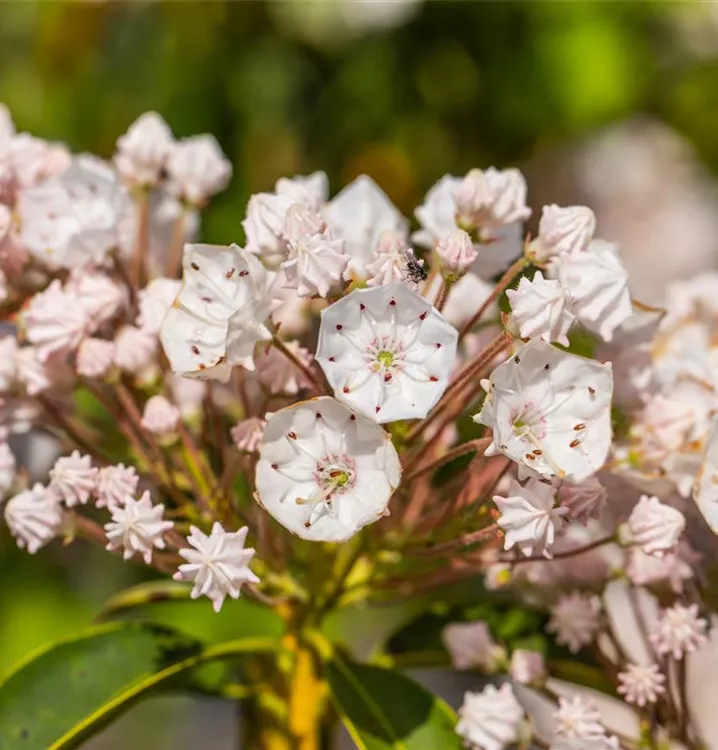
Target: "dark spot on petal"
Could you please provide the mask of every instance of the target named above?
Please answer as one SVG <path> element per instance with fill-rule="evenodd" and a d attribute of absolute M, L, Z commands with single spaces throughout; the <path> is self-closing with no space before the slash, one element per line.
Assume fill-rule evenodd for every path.
<path fill-rule="evenodd" d="M 518 355 L 517 354 L 514 358 L 514 362 L 517 364 L 519 364 L 520 363 L 520 359 Z"/>
<path fill-rule="evenodd" d="M 233 277 L 236 270 L 237 269 L 233 268 L 231 269 L 225 273 L 225 277 L 228 279 L 230 279 Z"/>
<path fill-rule="evenodd" d="M 580 440 L 578 439 L 576 439 L 572 441 L 569 446 L 571 448 L 575 448 L 579 446 L 580 442 Z"/>
<path fill-rule="evenodd" d="M 438 349 L 442 348 L 442 344 L 437 342 L 435 345 L 437 349 Z"/>
<path fill-rule="evenodd" d="M 315 416 L 316 416 L 316 419 L 320 419 L 322 418 L 322 414 L 319 412 L 317 412 Z"/>
<path fill-rule="evenodd" d="M 328 361 L 332 362 L 336 362 L 335 357 L 332 356 L 328 358 Z"/>
<path fill-rule="evenodd" d="M 356 415 L 352 414 L 350 417 L 350 420 L 355 421 L 356 419 Z"/>
<path fill-rule="evenodd" d="M 596 392 L 594 388 L 590 387 L 588 387 L 589 394 L 592 396 L 594 396 Z"/>
<path fill-rule="evenodd" d="M 271 468 L 274 470 L 278 470 L 279 466 L 277 463 L 273 463 L 272 465 L 271 463 Z"/>
<path fill-rule="evenodd" d="M 379 413 L 381 407 L 380 406 L 376 406 L 375 408 L 375 412 L 378 413 Z"/>
<path fill-rule="evenodd" d="M 384 382 L 387 383 L 391 381 L 392 379 L 392 374 L 390 373 L 385 373 L 384 378 Z"/>
<path fill-rule="evenodd" d="M 424 311 L 419 317 L 419 318 L 421 321 L 425 320 L 425 319 L 427 315 L 427 311 Z"/>
<path fill-rule="evenodd" d="M 524 455 L 527 460 L 534 460 L 535 458 L 534 454 L 528 453 Z"/>
<path fill-rule="evenodd" d="M 541 456 L 543 452 L 543 451 L 539 449 L 535 449 L 533 452 L 534 456 Z"/>
<path fill-rule="evenodd" d="M 544 370 L 548 370 L 550 369 L 550 365 L 548 363 L 544 366 Z"/>
<path fill-rule="evenodd" d="M 288 433 L 287 434 L 288 438 L 295 440 L 297 439 L 297 435 L 295 432 L 291 431 Z"/>
<path fill-rule="evenodd" d="M 198 271 L 200 270 L 198 264 L 197 264 L 194 262 L 193 261 L 190 265 L 193 270 Z"/>
<path fill-rule="evenodd" d="M 239 274 L 240 277 L 245 277 L 250 274 L 248 270 L 241 270 Z"/>
<path fill-rule="evenodd" d="M 193 345 L 191 348 L 192 353 L 196 355 L 200 355 L 200 351 L 196 345 Z"/>
<path fill-rule="evenodd" d="M 341 331 L 343 329 L 343 325 L 339 324 L 336 325 L 336 330 L 339 331 Z"/>
<path fill-rule="evenodd" d="M 350 388 L 347 386 L 346 386 L 342 388 L 343 393 L 347 394 L 350 392 Z"/>
<path fill-rule="evenodd" d="M 586 428 L 586 424 L 584 423 L 580 423 L 576 425 L 573 428 L 574 431 L 580 431 Z"/>
<path fill-rule="evenodd" d="M 438 377 L 433 375 L 429 377 L 429 380 L 432 382 L 436 382 L 438 381 Z"/>
<path fill-rule="evenodd" d="M 392 299 L 389 304 L 391 306 L 396 306 L 396 301 L 393 299 Z"/>
<path fill-rule="evenodd" d="M 360 310 L 362 311 L 366 309 L 365 305 L 362 303 L 360 303 Z"/>

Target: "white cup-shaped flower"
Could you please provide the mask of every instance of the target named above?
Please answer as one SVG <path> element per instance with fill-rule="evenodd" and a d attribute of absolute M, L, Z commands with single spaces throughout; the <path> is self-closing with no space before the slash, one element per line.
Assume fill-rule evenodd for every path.
<path fill-rule="evenodd" d="M 594 213 L 591 209 L 585 206 L 573 206 L 563 207 L 553 204 L 543 207 L 537 238 L 531 242 L 528 251 L 529 256 L 537 263 L 545 263 L 555 256 L 567 254 L 576 254 L 586 249 L 593 236 L 596 226 L 596 221 Z"/>
<path fill-rule="evenodd" d="M 379 423 L 412 418 L 423 418 L 440 398 L 447 386 L 449 375 L 455 359 L 458 333 L 427 301 L 404 285 L 392 284 L 368 289 L 356 290 L 323 311 L 316 358 L 324 371 L 336 397 Z"/>
<path fill-rule="evenodd" d="M 605 463 L 612 437 L 610 413 L 613 379 L 610 363 L 601 363 L 560 350 L 537 338 L 522 347 L 511 357 L 495 369 L 485 385 L 487 396 L 482 409 L 473 419 L 493 429 L 493 441 L 485 455 L 502 453 L 517 462 L 524 473 L 563 478 L 578 482 L 595 473 Z"/>
<path fill-rule="evenodd" d="M 661 502 L 657 497 L 643 495 L 633 509 L 626 524 L 619 529 L 619 537 L 624 544 L 640 546 L 647 554 L 661 557 L 676 546 L 685 528 L 686 522 L 684 515 L 677 509 Z"/>
<path fill-rule="evenodd" d="M 212 135 L 205 134 L 190 137 L 178 141 L 171 147 L 167 161 L 167 170 L 169 177 L 171 191 L 192 205 L 202 207 L 209 198 L 226 187 L 232 174 L 232 166 L 224 155 L 217 141 Z"/>
<path fill-rule="evenodd" d="M 398 456 L 387 433 L 372 421 L 354 412 L 331 397 L 322 397 L 288 407 L 268 416 L 256 474 L 257 501 L 280 523 L 300 537 L 315 541 L 343 541 L 386 514 L 388 501 L 400 480 L 401 468 Z"/>
<path fill-rule="evenodd" d="M 227 382 L 232 365 L 240 365 L 253 370 L 253 350 L 257 341 L 270 339 L 271 335 L 265 324 L 274 306 L 268 295 L 269 280 L 267 272 L 255 256 L 235 245 L 229 247 L 199 244 L 185 246 L 183 284 L 177 299 L 164 318 L 160 330 L 160 339 L 173 371 L 185 377 L 212 378 Z"/>

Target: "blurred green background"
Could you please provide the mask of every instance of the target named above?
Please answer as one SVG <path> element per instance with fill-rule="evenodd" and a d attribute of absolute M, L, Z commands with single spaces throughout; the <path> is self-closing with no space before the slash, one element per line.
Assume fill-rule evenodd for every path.
<path fill-rule="evenodd" d="M 531 176 L 530 199 L 554 182 L 561 150 L 582 143 L 609 126 L 643 115 L 666 125 L 692 145 L 698 158 L 711 172 L 718 169 L 718 7 L 715 3 L 625 2 L 488 2 L 331 0 L 311 2 L 26 2 L 0 2 L 0 100 L 8 105 L 19 129 L 110 158 L 117 138 L 140 113 L 153 108 L 164 116 L 178 137 L 206 131 L 216 136 L 236 169 L 229 189 L 215 200 L 203 219 L 203 238 L 218 242 L 240 241 L 244 207 L 249 193 L 270 188 L 278 177 L 324 169 L 334 192 L 360 172 L 370 173 L 408 216 L 434 181 L 448 171 L 459 175 L 474 166 L 526 166 Z M 140 569 L 76 545 L 62 550 L 57 544 L 33 557 L 18 551 L 3 529 L 0 533 L 0 672 L 38 645 L 85 625 L 105 598 L 141 575 Z M 621 179 L 633 167 L 619 162 Z"/>

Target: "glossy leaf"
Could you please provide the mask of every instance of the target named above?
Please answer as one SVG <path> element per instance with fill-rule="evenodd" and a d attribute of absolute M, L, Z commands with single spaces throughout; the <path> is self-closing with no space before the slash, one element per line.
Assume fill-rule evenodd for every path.
<path fill-rule="evenodd" d="M 267 638 L 246 639 L 204 649 L 199 641 L 162 627 L 136 623 L 118 623 L 93 629 L 74 638 L 57 643 L 23 663 L 0 683 L 0 750 L 68 750 L 76 747 L 141 698 L 162 687 L 193 686 L 193 669 L 206 662 L 269 650 L 275 647 L 276 641 Z M 205 676 L 198 687 L 207 689 Z"/>
<path fill-rule="evenodd" d="M 437 698 L 416 682 L 397 671 L 351 663 L 335 655 L 327 665 L 328 676 L 332 697 L 338 713 L 359 750 L 424 750 L 438 748 L 442 750 L 460 750 L 463 744 L 454 731 L 456 720 L 455 714 L 442 700 Z"/>

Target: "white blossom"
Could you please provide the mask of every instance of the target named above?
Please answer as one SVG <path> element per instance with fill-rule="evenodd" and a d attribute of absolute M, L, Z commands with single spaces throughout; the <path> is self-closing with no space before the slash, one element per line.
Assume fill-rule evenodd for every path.
<path fill-rule="evenodd" d="M 699 616 L 699 609 L 697 604 L 685 605 L 678 603 L 663 611 L 661 616 L 653 625 L 649 634 L 649 640 L 659 655 L 671 655 L 674 659 L 679 660 L 701 648 L 707 643 L 706 632 L 708 628 L 707 620 Z"/>
<path fill-rule="evenodd" d="M 286 355 L 275 346 L 271 346 L 267 351 L 262 351 L 255 359 L 255 374 L 258 380 L 273 394 L 283 393 L 291 395 L 297 394 L 301 389 L 311 386 L 311 382 L 304 373 L 288 359 Z M 311 353 L 296 341 L 284 341 L 284 346 L 301 362 L 309 368 L 313 360 Z"/>
<path fill-rule="evenodd" d="M 151 186 L 158 182 L 173 144 L 173 137 L 170 128 L 161 116 L 155 112 L 147 112 L 140 116 L 117 141 L 117 152 L 115 156 L 115 166 L 122 177 L 131 186 Z"/>
<path fill-rule="evenodd" d="M 136 322 L 138 327 L 150 333 L 159 334 L 162 321 L 179 293 L 181 286 L 181 282 L 175 279 L 160 277 L 150 281 L 145 288 L 139 291 L 138 296 L 139 313 Z"/>
<path fill-rule="evenodd" d="M 114 361 L 115 355 L 115 342 L 103 340 L 98 338 L 87 338 L 82 341 L 77 351 L 76 360 L 76 370 L 78 374 L 84 377 L 95 378 L 100 378 L 107 374 Z"/>
<path fill-rule="evenodd" d="M 71 455 L 58 458 L 50 472 L 50 482 L 49 487 L 67 507 L 86 504 L 96 487 L 98 469 L 93 467 L 91 457 L 83 454 L 76 450 Z"/>
<path fill-rule="evenodd" d="M 17 207 L 20 220 L 20 238 L 31 254 L 51 267 L 79 268 L 91 263 L 100 263 L 110 251 L 120 245 L 119 230 L 123 216 L 131 209 L 129 196 L 119 183 L 113 170 L 98 158 L 82 155 L 74 158 L 69 168 L 61 174 L 35 187 L 21 192 Z"/>
<path fill-rule="evenodd" d="M 50 391 L 67 391 L 71 389 L 74 379 L 70 366 L 62 353 L 53 354 L 46 358 L 41 359 L 38 349 L 33 346 L 24 346 L 15 351 L 15 373 L 16 383 L 23 386 L 27 395 L 31 396 Z"/>
<path fill-rule="evenodd" d="M 673 549 L 677 543 L 685 527 L 685 518 L 681 512 L 674 508 L 661 502 L 658 497 L 643 495 L 633 509 L 625 526 L 620 529 L 621 540 L 626 544 L 639 545 L 646 553 L 661 557 L 664 553 Z"/>
<path fill-rule="evenodd" d="M 532 340 L 495 369 L 486 384 L 487 394 L 483 407 L 473 420 L 492 428 L 494 438 L 485 455 L 502 453 L 520 464 L 520 468 L 532 470 L 543 476 L 566 478 L 576 483 L 595 473 L 604 464 L 611 442 L 610 408 L 613 382 L 610 362 L 603 364 L 562 351 L 541 340 Z"/>
<path fill-rule="evenodd" d="M 389 498 L 400 482 L 401 468 L 397 454 L 387 433 L 366 417 L 355 413 L 333 398 L 321 397 L 285 408 L 268 416 L 256 474 L 257 501 L 280 523 L 298 536 L 315 541 L 342 541 L 351 537 L 364 526 L 386 515 Z"/>
<path fill-rule="evenodd" d="M 614 331 L 632 315 L 633 309 L 628 284 L 628 275 L 619 257 L 617 246 L 601 240 L 592 240 L 585 252 L 562 257 L 558 270 L 558 277 L 562 285 L 569 291 L 572 301 L 572 310 L 578 319 L 585 327 L 601 336 L 606 341 L 611 341 Z"/>
<path fill-rule="evenodd" d="M 0 442 L 0 500 L 2 500 L 11 488 L 14 482 L 16 474 L 16 463 L 14 455 L 7 442 Z"/>
<path fill-rule="evenodd" d="M 545 681 L 547 674 L 546 664 L 543 655 L 538 651 L 518 648 L 514 650 L 511 656 L 509 671 L 511 677 L 513 681 L 521 684 L 532 685 L 540 685 Z"/>
<path fill-rule="evenodd" d="M 306 176 L 296 176 L 292 178 L 279 178 L 275 184 L 275 193 L 280 196 L 287 197 L 295 203 L 300 203 L 314 211 L 319 211 L 327 200 L 328 194 L 328 182 L 327 175 L 320 170 Z"/>
<path fill-rule="evenodd" d="M 58 535 L 63 520 L 63 514 L 59 499 L 54 492 L 37 482 L 33 487 L 14 496 L 6 503 L 4 511 L 5 520 L 19 547 L 27 549 L 32 555 Z"/>
<path fill-rule="evenodd" d="M 162 395 L 155 395 L 150 398 L 145 405 L 140 423 L 142 427 L 151 433 L 159 435 L 164 435 L 174 432 L 180 419 L 180 412 L 178 408 Z"/>
<path fill-rule="evenodd" d="M 44 291 L 35 295 L 21 315 L 21 325 L 24 330 L 27 340 L 36 345 L 39 358 L 42 362 L 55 352 L 69 352 L 77 347 L 87 332 L 90 322 L 86 313 L 78 303 L 77 296 L 64 289 L 60 280 L 56 279 Z"/>
<path fill-rule="evenodd" d="M 212 135 L 204 134 L 179 140 L 172 145 L 167 160 L 167 168 L 170 190 L 190 204 L 199 207 L 203 206 L 207 200 L 227 186 L 232 173 L 231 165 L 224 155 L 217 141 Z"/>
<path fill-rule="evenodd" d="M 93 332 L 103 324 L 111 320 L 119 313 L 126 304 L 127 298 L 126 287 L 104 273 L 84 269 L 73 273 L 65 287 L 65 291 L 75 296 L 77 302 L 84 312 L 88 320 L 88 331 Z"/>
<path fill-rule="evenodd" d="M 626 702 L 630 704 L 635 704 L 641 708 L 651 703 L 655 703 L 665 691 L 665 677 L 656 664 L 643 665 L 635 664 L 628 664 L 625 671 L 618 674 L 619 684 L 617 690 L 619 694 L 623 695 Z"/>
<path fill-rule="evenodd" d="M 276 305 L 269 295 L 269 280 L 267 272 L 255 256 L 238 246 L 187 245 L 185 249 L 183 283 L 177 299 L 163 320 L 160 331 L 160 339 L 173 371 L 186 377 L 213 378 L 227 382 L 233 365 L 240 365 L 250 370 L 254 370 L 253 355 L 255 343 L 272 339 L 266 323 Z"/>
<path fill-rule="evenodd" d="M 231 430 L 231 437 L 238 450 L 244 452 L 253 453 L 257 451 L 262 443 L 266 421 L 256 417 L 251 417 L 237 423 Z"/>
<path fill-rule="evenodd" d="M 554 714 L 557 734 L 570 738 L 588 739 L 605 735 L 605 729 L 601 720 L 601 715 L 595 702 L 583 696 L 576 695 L 571 697 L 559 697 L 559 708 Z"/>
<path fill-rule="evenodd" d="M 421 267 L 424 261 L 415 258 L 413 249 L 408 247 L 404 234 L 395 230 L 385 230 L 378 239 L 376 244 L 374 260 L 366 265 L 368 277 L 367 286 L 378 286 L 396 283 L 404 283 L 415 289 L 417 285 L 417 279 L 413 277 L 409 264 Z"/>
<path fill-rule="evenodd" d="M 366 279 L 369 274 L 367 266 L 374 259 L 376 246 L 382 233 L 387 230 L 398 232 L 405 236 L 407 232 L 407 221 L 377 184 L 368 176 L 360 175 L 329 202 L 326 208 L 327 223 L 333 237 L 345 240 L 345 252 L 351 257 L 345 273 L 346 278 Z"/>
<path fill-rule="evenodd" d="M 286 213 L 295 202 L 289 195 L 277 195 L 270 193 L 258 193 L 250 197 L 247 207 L 246 216 L 242 223 L 246 239 L 246 250 L 256 255 L 260 255 L 270 266 L 275 266 L 285 259 L 288 251 L 286 240 L 284 234 Z"/>
<path fill-rule="evenodd" d="M 530 243 L 528 250 L 528 255 L 534 262 L 545 263 L 555 256 L 567 255 L 575 255 L 586 249 L 594 234 L 596 226 L 596 220 L 594 212 L 586 206 L 574 206 L 562 207 L 552 204 L 543 207 L 537 238 Z"/>
<path fill-rule="evenodd" d="M 153 549 L 165 549 L 164 534 L 174 526 L 172 522 L 163 520 L 164 506 L 152 504 L 149 491 L 145 491 L 138 501 L 128 495 L 122 504 L 110 506 L 112 520 L 104 526 L 108 541 L 107 550 L 123 549 L 123 558 L 127 560 L 137 553 L 142 556 L 146 564 L 151 564 Z"/>
<path fill-rule="evenodd" d="M 465 670 L 476 667 L 485 670 L 492 670 L 504 655 L 503 649 L 497 645 L 492 636 L 487 623 L 480 621 L 452 623 L 442 629 L 441 639 L 451 658 L 452 664 L 456 669 Z"/>
<path fill-rule="evenodd" d="M 541 271 L 537 271 L 532 280 L 522 277 L 516 290 L 510 289 L 506 292 L 512 311 L 511 320 L 517 325 L 521 338 L 540 338 L 548 342 L 555 341 L 565 346 L 569 344 L 567 334 L 576 318 L 571 310 L 571 299 L 567 291 L 558 280 L 545 280 Z"/>
<path fill-rule="evenodd" d="M 335 393 L 336 397 L 380 423 L 403 419 L 424 417 L 440 398 L 447 386 L 449 374 L 454 364 L 458 335 L 456 330 L 423 298 L 403 285 L 394 284 L 357 290 L 323 310 L 316 357 Z"/>
<path fill-rule="evenodd" d="M 242 583 L 259 583 L 259 578 L 250 570 L 249 565 L 256 552 L 251 548 L 244 548 L 248 529 L 244 527 L 233 533 L 226 532 L 219 523 L 215 522 L 209 536 L 194 526 L 190 526 L 190 534 L 187 539 L 191 547 L 180 549 L 179 554 L 188 562 L 180 566 L 173 579 L 181 581 L 192 581 L 194 585 L 191 594 L 193 599 L 206 595 L 212 602 L 214 611 L 219 612 L 227 595 L 235 599 L 239 597 Z"/>
<path fill-rule="evenodd" d="M 519 738 L 519 729 L 524 715 L 523 710 L 517 700 L 509 683 L 505 683 L 499 688 L 490 684 L 480 693 L 466 692 L 462 706 L 458 711 L 459 719 L 455 730 L 473 750 L 503 750 L 511 743 L 516 742 Z"/>
<path fill-rule="evenodd" d="M 557 602 L 551 609 L 551 618 L 547 627 L 548 631 L 556 634 L 556 642 L 560 645 L 565 645 L 573 654 L 592 642 L 599 629 L 599 601 L 597 597 L 575 592 L 562 595 Z"/>
<path fill-rule="evenodd" d="M 515 169 L 498 170 L 490 166 L 487 170 L 474 169 L 470 170 L 453 192 L 460 223 L 488 230 L 496 229 L 526 219 L 532 213 L 526 204 L 526 180 L 519 170 Z"/>
<path fill-rule="evenodd" d="M 97 499 L 95 505 L 99 508 L 123 505 L 128 497 L 132 497 L 137 489 L 139 478 L 134 467 L 126 467 L 123 463 L 113 466 L 108 466 L 100 469 L 97 476 L 95 492 Z"/>
<path fill-rule="evenodd" d="M 344 253 L 344 240 L 334 238 L 326 229 L 322 217 L 303 205 L 298 203 L 291 206 L 286 214 L 284 233 L 288 248 L 288 257 L 280 264 L 289 286 L 296 288 L 299 296 L 317 296 L 326 297 L 332 285 L 340 281 L 349 261 L 349 256 Z"/>
<path fill-rule="evenodd" d="M 549 549 L 562 522 L 562 518 L 567 512 L 565 508 L 554 508 L 556 490 L 552 486 L 534 478 L 530 479 L 524 487 L 512 477 L 506 497 L 495 495 L 493 499 L 501 515 L 496 523 L 505 531 L 505 543 L 504 547 L 507 551 L 517 544 L 524 555 L 530 556 L 534 551 L 550 557 Z"/>

